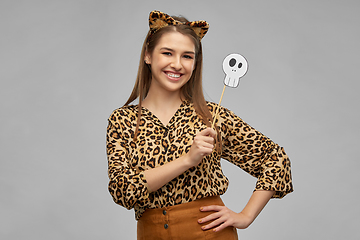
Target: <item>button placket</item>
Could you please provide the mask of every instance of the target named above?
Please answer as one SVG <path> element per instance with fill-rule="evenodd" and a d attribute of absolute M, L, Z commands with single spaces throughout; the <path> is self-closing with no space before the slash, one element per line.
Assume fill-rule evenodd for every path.
<path fill-rule="evenodd" d="M 170 144 L 171 133 L 171 129 L 166 127 L 164 127 L 163 132 L 163 137 L 161 141 L 161 144 L 163 148 L 162 154 L 164 154 L 164 157 L 167 158 L 168 151 L 170 147 L 171 143 Z M 164 228 L 166 231 L 169 227 L 169 213 L 166 208 L 162 211 L 162 212 L 164 219 Z M 169 203 L 172 201 L 170 192 L 165 195 L 166 197 L 166 202 Z"/>
<path fill-rule="evenodd" d="M 164 221 L 165 219 L 164 224 L 164 228 L 167 229 L 168 229 L 169 225 L 169 218 L 168 213 L 166 209 L 164 209 L 163 212 L 162 211 L 164 218 L 165 216 Z"/>
<path fill-rule="evenodd" d="M 161 141 L 162 141 L 163 152 L 161 152 L 165 155 L 167 154 L 170 146 L 170 142 L 169 135 L 170 130 L 166 127 L 164 127 L 163 137 Z"/>

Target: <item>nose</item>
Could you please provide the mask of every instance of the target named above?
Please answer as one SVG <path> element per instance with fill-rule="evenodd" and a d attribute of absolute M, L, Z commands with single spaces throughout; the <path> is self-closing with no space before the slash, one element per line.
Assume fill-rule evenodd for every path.
<path fill-rule="evenodd" d="M 181 58 L 179 57 L 174 57 L 172 60 L 171 64 L 170 66 L 176 70 L 178 71 L 181 70 L 182 66 L 181 62 Z"/>

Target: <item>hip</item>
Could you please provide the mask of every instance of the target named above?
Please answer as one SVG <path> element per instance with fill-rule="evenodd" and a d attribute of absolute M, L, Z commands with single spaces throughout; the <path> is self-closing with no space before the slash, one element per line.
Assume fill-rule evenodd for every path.
<path fill-rule="evenodd" d="M 211 205 L 225 205 L 219 196 L 214 196 L 212 197 L 208 197 L 186 203 L 168 207 L 151 209 L 147 209 L 137 223 L 137 240 L 166 239 L 166 240 L 187 239 L 189 240 L 194 239 L 222 239 L 233 240 L 238 239 L 237 232 L 234 227 L 228 227 L 223 230 L 218 232 L 213 232 L 211 229 L 204 231 L 200 227 L 208 223 L 199 224 L 197 220 L 211 214 L 211 212 L 201 212 L 199 207 Z"/>

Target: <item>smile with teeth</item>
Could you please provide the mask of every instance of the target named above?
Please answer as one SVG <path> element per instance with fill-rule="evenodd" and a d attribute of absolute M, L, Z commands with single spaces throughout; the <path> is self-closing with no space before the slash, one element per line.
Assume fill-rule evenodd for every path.
<path fill-rule="evenodd" d="M 181 74 L 167 72 L 166 74 L 170 77 L 175 78 L 180 78 L 181 76 Z"/>

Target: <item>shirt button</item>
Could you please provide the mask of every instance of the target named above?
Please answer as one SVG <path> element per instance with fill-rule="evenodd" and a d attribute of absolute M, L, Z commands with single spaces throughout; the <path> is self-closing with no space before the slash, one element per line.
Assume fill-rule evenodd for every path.
<path fill-rule="evenodd" d="M 167 211 L 166 213 L 166 210 L 163 210 L 163 215 L 166 215 Z"/>
<path fill-rule="evenodd" d="M 166 230 L 168 228 L 168 224 L 165 224 L 164 227 Z"/>

